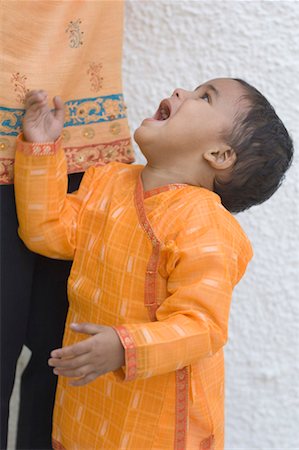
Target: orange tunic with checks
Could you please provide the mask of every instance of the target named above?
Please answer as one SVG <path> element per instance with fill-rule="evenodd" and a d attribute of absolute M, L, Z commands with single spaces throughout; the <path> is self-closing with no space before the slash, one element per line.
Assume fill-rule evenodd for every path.
<path fill-rule="evenodd" d="M 69 330 L 70 322 L 90 322 L 114 327 L 125 349 L 125 366 L 114 372 L 109 373 L 82 387 L 70 387 L 66 378 L 59 377 L 54 416 L 53 445 L 56 449 L 79 450 L 107 449 L 112 450 L 224 449 L 224 374 L 223 347 L 227 339 L 228 318 L 233 287 L 241 278 L 252 255 L 251 245 L 235 218 L 224 208 L 216 194 L 203 188 L 180 184 L 172 184 L 144 193 L 141 177 L 142 166 L 113 163 L 103 167 L 88 169 L 77 193 L 66 194 L 66 160 L 59 141 L 54 144 L 28 144 L 19 139 L 16 161 L 16 196 L 21 238 L 31 250 L 52 258 L 74 259 L 68 284 L 69 308 L 64 338 L 64 346 L 73 344 L 86 337 Z"/>

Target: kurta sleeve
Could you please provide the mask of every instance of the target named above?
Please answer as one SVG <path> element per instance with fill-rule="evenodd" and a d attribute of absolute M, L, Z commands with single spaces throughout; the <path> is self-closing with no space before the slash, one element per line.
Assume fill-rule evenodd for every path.
<path fill-rule="evenodd" d="M 35 252 L 51 258 L 62 259 L 72 259 L 76 248 L 77 224 L 79 215 L 93 177 L 94 169 L 89 169 L 85 174 L 78 191 L 73 194 L 67 194 L 67 173 L 66 160 L 60 138 L 54 143 L 45 143 L 41 144 L 24 142 L 21 135 L 17 141 L 15 165 L 15 191 L 17 211 L 19 223 L 19 235 L 29 249 Z"/>
<path fill-rule="evenodd" d="M 128 324 L 118 327 L 117 331 L 125 349 L 126 359 L 126 365 L 123 369 L 123 376 L 128 380 L 153 376 L 177 370 L 216 353 L 225 344 L 227 337 L 228 319 L 233 287 L 241 277 L 251 256 L 250 244 L 237 252 L 230 242 L 231 238 L 226 240 L 218 228 L 202 229 L 194 228 L 181 233 L 177 241 L 177 249 L 168 259 L 167 266 L 169 271 L 168 284 L 169 295 L 158 309 L 156 314 L 157 318 L 156 322 L 136 324 Z M 121 375 L 119 371 L 117 376 Z"/>

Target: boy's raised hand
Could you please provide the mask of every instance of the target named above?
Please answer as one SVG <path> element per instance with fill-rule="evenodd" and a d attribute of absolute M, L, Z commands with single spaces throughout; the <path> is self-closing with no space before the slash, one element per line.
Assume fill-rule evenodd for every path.
<path fill-rule="evenodd" d="M 26 112 L 23 121 L 23 134 L 26 141 L 31 142 L 53 142 L 60 136 L 64 122 L 64 105 L 62 99 L 58 96 L 54 97 L 53 102 L 55 110 L 51 110 L 48 105 L 48 97 L 46 92 L 42 90 L 33 90 L 28 93 L 25 98 L 25 106 Z"/>
<path fill-rule="evenodd" d="M 54 367 L 53 371 L 56 375 L 74 378 L 69 384 L 73 386 L 81 386 L 85 385 L 108 372 L 116 370 L 125 364 L 125 351 L 115 330 L 111 327 L 88 323 L 83 323 L 79 324 L 71 324 L 71 329 L 76 332 L 87 334 L 92 336 L 78 343 L 58 349 L 52 351 L 50 359 L 48 361 L 49 366 Z"/>

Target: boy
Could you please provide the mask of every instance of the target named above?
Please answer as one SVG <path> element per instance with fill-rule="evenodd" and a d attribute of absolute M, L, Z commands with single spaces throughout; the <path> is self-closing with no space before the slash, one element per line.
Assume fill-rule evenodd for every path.
<path fill-rule="evenodd" d="M 34 91 L 27 96 L 27 112 L 23 123 L 24 137 L 19 138 L 16 162 L 16 194 L 21 237 L 30 249 L 50 257 L 74 259 L 68 286 L 70 306 L 65 330 L 64 348 L 52 351 L 49 363 L 59 378 L 54 417 L 53 444 L 56 449 L 224 449 L 223 389 L 224 375 L 223 347 L 227 339 L 227 327 L 232 290 L 243 275 L 252 254 L 250 243 L 230 211 L 241 211 L 268 198 L 277 188 L 292 159 L 293 146 L 287 132 L 271 106 L 259 92 L 243 81 L 223 78 L 204 83 L 194 91 L 175 90 L 171 97 L 162 101 L 154 117 L 144 120 L 133 136 L 147 160 L 147 166 L 130 166 L 114 163 L 102 168 L 88 170 L 76 194 L 66 195 L 65 159 L 58 139 L 63 126 L 63 105 L 59 96 L 54 99 L 55 111 L 50 111 L 44 91 Z"/>

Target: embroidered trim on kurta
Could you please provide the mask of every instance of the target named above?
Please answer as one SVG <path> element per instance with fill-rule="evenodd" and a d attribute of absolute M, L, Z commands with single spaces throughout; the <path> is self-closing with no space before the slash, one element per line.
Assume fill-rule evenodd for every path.
<path fill-rule="evenodd" d="M 176 408 L 175 421 L 176 419 L 175 428 L 175 433 L 174 450 L 185 450 L 186 448 L 187 429 L 188 407 L 188 368 L 186 367 L 176 371 Z"/>
<path fill-rule="evenodd" d="M 119 326 L 114 328 L 115 329 L 126 351 L 125 352 L 126 362 L 125 360 L 126 370 L 126 381 L 130 381 L 136 378 L 137 374 L 137 354 L 135 345 L 133 340 L 127 329 L 123 326 Z"/>
<path fill-rule="evenodd" d="M 145 285 L 145 305 L 148 309 L 149 314 L 151 322 L 156 320 L 156 311 L 159 306 L 156 301 L 157 293 L 157 274 L 160 252 L 160 244 L 158 241 L 154 241 L 157 243 L 153 244 L 153 251 L 149 260 L 148 265 L 146 270 Z"/>
<path fill-rule="evenodd" d="M 140 175 L 137 183 L 135 195 L 135 201 L 140 223 L 151 241 L 153 246 L 153 250 L 147 267 L 145 281 L 145 305 L 148 309 L 151 321 L 156 321 L 156 311 L 159 306 L 156 301 L 157 295 L 157 277 L 161 244 L 154 232 L 147 218 L 144 207 L 144 194 L 141 175 Z M 174 450 L 185 450 L 186 446 L 188 411 L 188 368 L 186 367 L 176 371 L 176 404 L 174 446 Z M 170 190 L 174 187 L 176 189 L 186 185 L 167 185 L 147 193 L 153 195 L 153 192 L 162 192 Z"/>
<path fill-rule="evenodd" d="M 177 183 L 175 184 L 170 184 L 163 186 L 147 191 L 144 192 L 144 199 L 148 198 L 154 195 L 170 190 L 175 190 L 188 186 L 187 184 L 181 184 Z"/>
<path fill-rule="evenodd" d="M 61 137 L 60 137 L 54 142 L 33 143 L 29 142 L 23 140 L 23 135 L 21 134 L 17 139 L 19 143 L 19 151 L 23 152 L 26 155 L 42 156 L 53 155 L 61 148 Z"/>
<path fill-rule="evenodd" d="M 64 446 L 58 441 L 53 438 L 52 439 L 52 444 L 53 450 L 66 450 Z"/>
<path fill-rule="evenodd" d="M 140 174 L 137 184 L 135 194 L 135 202 L 140 222 L 147 235 L 152 243 L 153 247 L 152 253 L 149 260 L 146 271 L 145 284 L 145 294 L 144 298 L 145 305 L 148 309 L 150 320 L 155 322 L 156 318 L 156 311 L 159 305 L 158 305 L 156 300 L 157 296 L 157 277 L 161 247 L 161 243 L 155 234 L 147 218 L 144 208 L 144 199 L 162 192 L 179 189 L 186 186 L 186 184 L 170 184 L 144 192 L 143 188 L 141 175 Z"/>
<path fill-rule="evenodd" d="M 150 320 L 155 322 L 156 318 L 156 312 L 158 305 L 156 301 L 157 295 L 157 276 L 160 252 L 161 244 L 154 232 L 147 218 L 144 208 L 143 188 L 141 176 L 140 175 L 136 186 L 135 197 L 135 201 L 136 207 L 140 222 L 144 230 L 152 243 L 153 247 L 152 253 L 149 260 L 146 271 L 145 280 L 144 302 L 149 314 Z"/>

